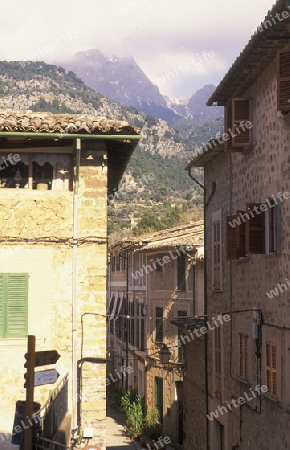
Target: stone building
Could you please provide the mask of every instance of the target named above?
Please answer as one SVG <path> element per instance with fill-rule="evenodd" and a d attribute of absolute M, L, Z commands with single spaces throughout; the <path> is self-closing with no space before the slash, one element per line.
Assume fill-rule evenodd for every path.
<path fill-rule="evenodd" d="M 16 400 L 25 399 L 24 382 L 24 357 L 27 347 L 27 335 L 36 335 L 36 351 L 56 349 L 61 356 L 56 366 L 61 378 L 53 385 L 35 387 L 34 398 L 43 405 L 48 397 L 49 390 L 54 389 L 68 372 L 68 407 L 73 416 L 73 427 L 81 430 L 87 426 L 94 437 L 91 441 L 105 448 L 105 432 L 106 400 L 105 396 L 106 354 L 106 273 L 107 251 L 107 196 L 117 187 L 128 160 L 138 140 L 140 130 L 121 122 L 83 115 L 36 113 L 29 111 L 5 111 L 0 111 L 0 151 L 1 155 L 0 178 L 0 255 L 0 408 L 1 412 L 0 427 Z"/>
<path fill-rule="evenodd" d="M 205 389 L 201 388 L 207 397 L 206 408 L 206 424 L 207 438 L 202 445 L 185 446 L 185 450 L 200 449 L 222 450 L 242 449 L 268 450 L 290 448 L 290 353 L 290 297 L 289 288 L 290 230 L 289 226 L 290 202 L 289 154 L 290 150 L 290 124 L 289 120 L 290 102 L 290 23 L 289 2 L 278 0 L 210 98 L 207 105 L 222 105 L 225 109 L 225 132 L 220 138 L 210 141 L 190 163 L 188 169 L 192 167 L 204 167 L 205 181 L 205 222 L 206 300 L 207 315 L 211 317 L 215 314 L 229 314 L 231 320 L 207 334 L 207 357 L 208 375 Z M 192 442 L 201 442 L 202 438 L 194 424 L 196 417 L 186 418 L 192 425 Z M 197 412 L 199 421 L 205 416 L 203 411 Z"/>
<path fill-rule="evenodd" d="M 141 236 L 131 240 L 119 242 L 110 247 L 111 267 L 109 309 L 111 315 L 109 343 L 111 354 L 110 372 L 114 373 L 119 372 L 121 366 L 131 366 L 132 370 L 128 376 L 121 379 L 119 383 L 123 390 L 134 389 L 145 398 L 147 411 L 157 408 L 160 420 L 163 425 L 163 436 L 169 436 L 173 442 L 183 443 L 183 428 L 182 424 L 183 406 L 184 342 L 180 329 L 175 327 L 170 321 L 182 317 L 191 317 L 196 314 L 203 316 L 203 222 L 200 221 Z M 165 343 L 171 354 L 169 366 L 162 366 L 159 353 Z"/>

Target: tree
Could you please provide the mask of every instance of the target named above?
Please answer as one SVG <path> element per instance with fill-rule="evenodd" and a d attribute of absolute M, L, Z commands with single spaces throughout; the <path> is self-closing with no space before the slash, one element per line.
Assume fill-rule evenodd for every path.
<path fill-rule="evenodd" d="M 139 234 L 140 233 L 152 231 L 158 231 L 165 228 L 164 224 L 161 222 L 157 215 L 148 210 L 143 213 L 143 214 L 136 228 L 136 232 Z"/>

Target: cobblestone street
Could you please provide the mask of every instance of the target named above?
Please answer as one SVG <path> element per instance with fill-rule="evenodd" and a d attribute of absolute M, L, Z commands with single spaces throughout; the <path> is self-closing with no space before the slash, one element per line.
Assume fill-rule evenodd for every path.
<path fill-rule="evenodd" d="M 125 436 L 125 429 L 123 425 L 124 421 L 122 414 L 111 408 L 108 408 L 107 415 L 106 423 L 107 435 L 107 445 L 106 450 L 132 450 L 136 448 L 129 438 Z"/>

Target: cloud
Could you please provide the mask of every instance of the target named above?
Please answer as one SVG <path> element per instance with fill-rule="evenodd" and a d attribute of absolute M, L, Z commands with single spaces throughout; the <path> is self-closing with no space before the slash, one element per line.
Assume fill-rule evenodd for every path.
<path fill-rule="evenodd" d="M 16 0 L 7 3 L 1 14 L 1 25 L 0 36 L 1 40 L 0 59 L 19 60 L 31 59 L 31 55 L 42 54 L 45 61 L 67 59 L 77 52 L 93 48 L 97 48 L 106 53 L 121 56 L 132 56 L 151 79 L 156 79 L 167 71 L 173 70 L 175 66 L 185 64 L 205 51 L 215 53 L 215 61 L 208 62 L 164 83 L 161 90 L 170 95 L 175 95 L 179 92 L 190 95 L 208 79 L 215 83 L 231 64 L 250 38 L 251 31 L 258 26 L 271 6 L 270 0 L 261 0 L 257 2 L 236 0 L 235 4 L 230 0 L 212 0 L 208 2 L 201 0 L 88 0 L 84 3 L 67 0 Z"/>

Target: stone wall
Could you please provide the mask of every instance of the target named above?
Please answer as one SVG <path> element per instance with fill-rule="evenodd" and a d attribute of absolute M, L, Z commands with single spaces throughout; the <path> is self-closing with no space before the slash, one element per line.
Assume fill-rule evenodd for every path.
<path fill-rule="evenodd" d="M 264 323 L 262 329 L 261 369 L 255 353 L 256 347 L 251 335 L 252 313 L 233 313 L 231 324 L 225 327 L 222 334 L 223 386 L 221 403 L 217 399 L 209 401 L 209 407 L 213 409 L 231 399 L 241 396 L 257 385 L 266 383 L 265 341 L 268 340 L 277 342 L 278 399 L 265 395 L 220 417 L 218 421 L 224 425 L 225 439 L 225 449 L 229 449 L 238 444 L 240 449 L 288 448 L 290 444 L 289 423 L 289 374 L 290 358 L 288 348 L 290 323 L 289 310 L 290 291 L 286 288 L 271 300 L 266 294 L 280 283 L 285 283 L 289 273 L 289 227 L 290 201 L 283 199 L 279 206 L 278 249 L 276 254 L 262 255 L 252 254 L 247 258 L 231 261 L 226 261 L 226 216 L 233 214 L 238 210 L 246 210 L 246 203 L 266 203 L 266 199 L 280 192 L 290 191 L 289 164 L 289 151 L 290 131 L 288 119 L 277 110 L 276 91 L 277 93 L 276 62 L 271 65 L 243 97 L 254 97 L 254 149 L 247 154 L 237 153 L 223 154 L 215 158 L 205 169 L 205 181 L 208 194 L 214 180 L 218 185 L 214 196 L 206 211 L 207 268 L 208 276 L 207 292 L 208 296 L 208 313 L 231 311 L 244 311 L 255 306 L 262 310 Z M 223 238 L 222 247 L 223 292 L 215 292 L 211 290 L 212 255 L 211 214 L 222 208 L 222 230 Z M 247 332 L 249 336 L 250 368 L 249 385 L 238 378 L 239 367 L 237 335 L 239 331 Z M 210 398 L 215 399 L 214 382 L 213 333 L 209 333 L 209 382 Z M 211 422 L 211 448 L 214 448 L 214 424 Z"/>
<path fill-rule="evenodd" d="M 73 350 L 77 360 L 84 358 L 106 358 L 106 266 L 107 258 L 106 247 L 107 169 L 90 160 L 91 166 L 83 161 L 80 171 L 80 181 L 76 215 L 79 241 L 76 252 L 76 306 L 72 305 L 73 277 L 73 263 L 74 255 L 72 246 L 73 224 L 73 192 L 44 191 L 17 189 L 0 189 L 0 272 L 29 272 L 28 316 L 29 320 L 28 333 L 36 335 L 36 351 L 56 349 L 61 356 L 56 367 L 62 378 L 69 371 L 69 410 L 77 402 L 72 387 L 76 380 L 76 372 L 72 370 L 72 358 Z M 106 406 L 105 365 L 92 361 L 82 363 L 81 380 L 81 411 L 82 427 L 92 427 L 94 431 L 94 442 L 105 448 L 105 426 Z M 24 356 L 27 346 L 27 339 L 0 339 L 0 375 L 2 380 L 0 390 L 0 410 L 5 411 L 6 404 L 13 405 L 16 400 L 24 399 Z M 35 387 L 35 399 L 43 404 L 54 385 Z M 74 332 L 72 323 L 73 309 L 76 316 L 76 328 Z M 7 238 L 15 238 L 13 243 Z M 72 338 L 75 334 L 75 345 Z"/>

